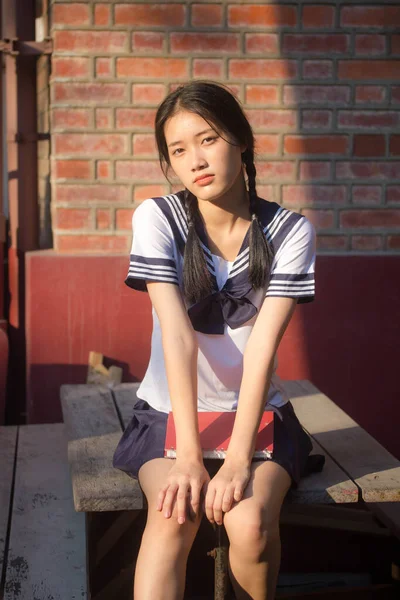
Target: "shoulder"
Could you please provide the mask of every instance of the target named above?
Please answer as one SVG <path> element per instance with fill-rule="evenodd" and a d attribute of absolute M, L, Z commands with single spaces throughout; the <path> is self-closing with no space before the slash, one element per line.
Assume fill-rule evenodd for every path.
<path fill-rule="evenodd" d="M 289 241 L 309 239 L 311 242 L 315 235 L 315 229 L 311 222 L 303 215 L 294 211 L 284 207 L 275 202 L 271 202 L 261 199 L 260 218 L 264 232 L 268 241 L 272 246 L 274 251 L 277 252 L 281 246 L 286 244 Z"/>

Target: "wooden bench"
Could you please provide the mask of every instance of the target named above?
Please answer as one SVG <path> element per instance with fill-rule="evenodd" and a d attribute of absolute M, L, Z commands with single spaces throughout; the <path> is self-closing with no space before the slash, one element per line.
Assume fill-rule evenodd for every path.
<path fill-rule="evenodd" d="M 87 592 L 85 550 L 85 525 L 83 515 L 74 511 L 67 456 L 67 441 L 64 424 L 14 426 L 0 427 L 0 447 L 1 465 L 0 490 L 0 599 L 5 600 L 86 600 Z"/>
<path fill-rule="evenodd" d="M 302 425 L 313 439 L 314 453 L 324 454 L 326 461 L 323 471 L 303 478 L 298 488 L 289 493 L 282 510 L 281 523 L 286 525 L 347 531 L 357 535 L 367 535 L 380 540 L 400 536 L 400 463 L 332 401 L 308 381 L 286 381 L 284 385 Z M 61 387 L 61 402 L 69 441 L 68 452 L 72 479 L 75 510 L 86 513 L 87 520 L 89 585 L 94 599 L 100 600 L 118 596 L 122 599 L 124 586 L 132 576 L 132 555 L 115 566 L 113 576 L 105 577 L 104 568 L 110 557 L 120 554 L 115 549 L 118 543 L 137 532 L 138 544 L 144 526 L 145 502 L 138 483 L 112 467 L 112 455 L 124 428 L 130 420 L 138 384 L 121 384 L 116 386 L 82 385 L 66 385 Z M 374 598 L 396 598 L 399 591 L 392 582 L 388 582 L 374 591 Z M 97 517 L 107 512 L 107 519 Z M 397 572 L 394 564 L 393 575 Z M 395 562 L 394 554 L 390 559 Z"/>

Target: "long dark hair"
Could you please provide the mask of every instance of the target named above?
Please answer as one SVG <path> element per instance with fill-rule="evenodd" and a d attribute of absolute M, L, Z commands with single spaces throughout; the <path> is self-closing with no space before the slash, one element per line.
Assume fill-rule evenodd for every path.
<path fill-rule="evenodd" d="M 256 186 L 256 168 L 254 162 L 254 136 L 250 125 L 239 103 L 227 88 L 213 82 L 196 80 L 180 86 L 166 97 L 158 108 L 155 120 L 155 133 L 161 167 L 166 177 L 170 166 L 170 160 L 164 131 L 164 127 L 167 120 L 182 109 L 199 115 L 213 127 L 234 137 L 240 145 L 245 145 L 246 149 L 242 154 L 242 161 L 245 166 L 248 178 L 249 212 L 252 217 L 249 234 L 249 279 L 254 289 L 264 287 L 269 276 L 273 255 L 272 249 L 267 241 L 258 218 L 261 200 L 257 197 Z M 183 273 L 183 289 L 185 297 L 191 302 L 196 302 L 212 292 L 212 282 L 196 228 L 196 224 L 201 217 L 197 199 L 189 190 L 185 189 L 184 196 L 185 207 L 188 219 L 188 235 L 185 247 Z"/>

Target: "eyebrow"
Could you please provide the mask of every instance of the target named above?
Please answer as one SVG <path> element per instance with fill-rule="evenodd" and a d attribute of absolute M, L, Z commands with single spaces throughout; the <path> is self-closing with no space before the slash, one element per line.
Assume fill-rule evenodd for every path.
<path fill-rule="evenodd" d="M 198 137 L 202 135 L 211 131 L 216 131 L 211 127 L 196 134 L 195 133 L 195 137 Z M 176 141 L 168 145 L 168 147 L 177 146 L 175 145 L 183 144 L 183 141 L 181 140 L 177 141 Z"/>

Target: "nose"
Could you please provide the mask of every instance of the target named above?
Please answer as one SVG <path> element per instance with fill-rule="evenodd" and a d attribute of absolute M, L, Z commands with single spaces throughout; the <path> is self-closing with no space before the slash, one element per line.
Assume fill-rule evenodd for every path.
<path fill-rule="evenodd" d="M 208 166 L 206 160 L 204 156 L 201 148 L 197 147 L 192 150 L 191 156 L 192 168 L 192 172 L 197 172 L 195 171 L 200 170 Z"/>

